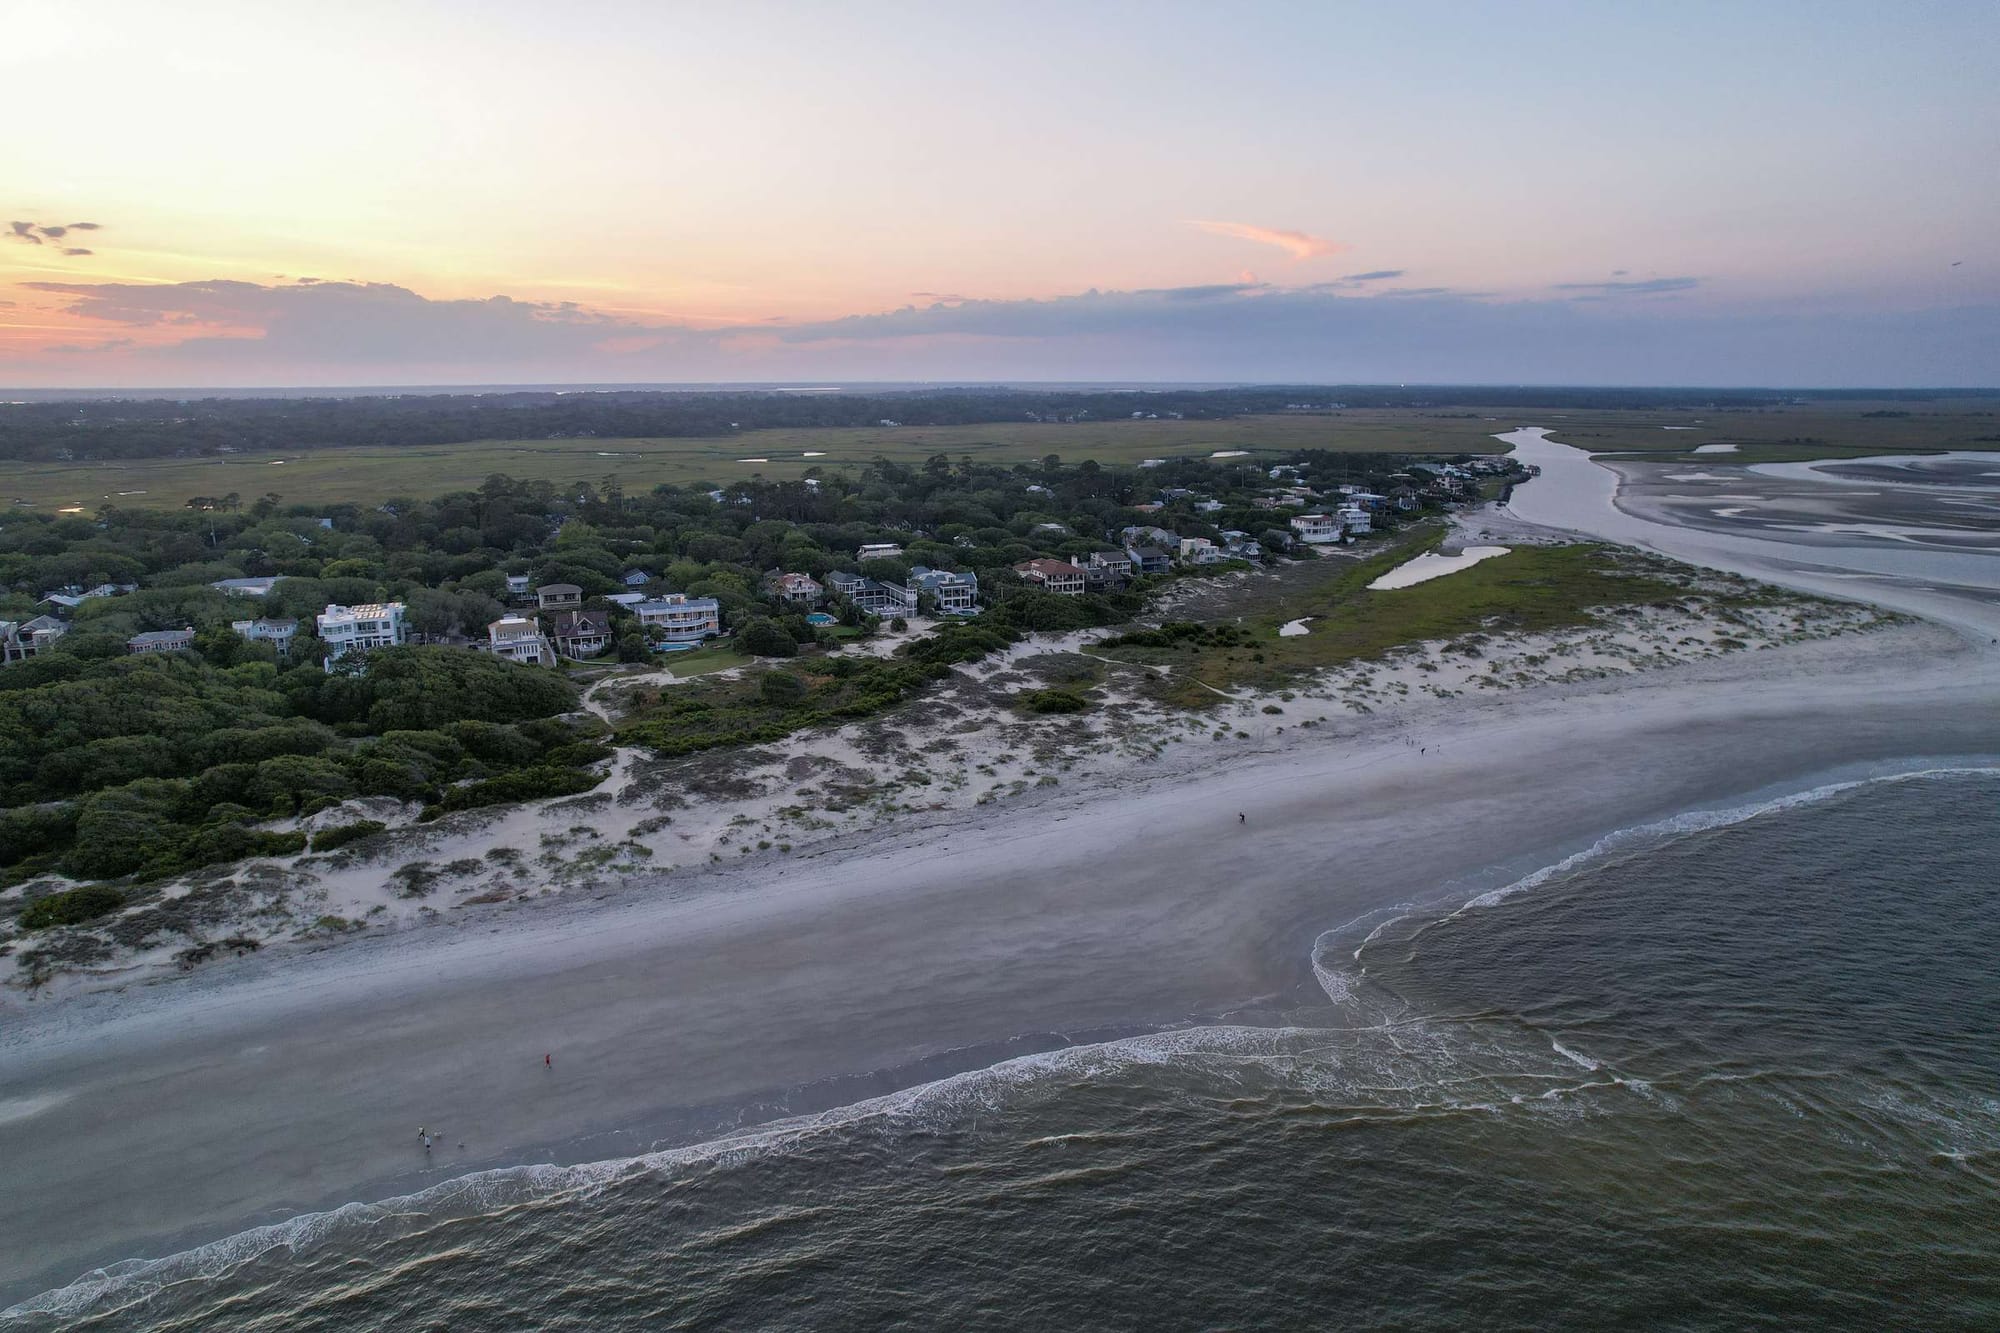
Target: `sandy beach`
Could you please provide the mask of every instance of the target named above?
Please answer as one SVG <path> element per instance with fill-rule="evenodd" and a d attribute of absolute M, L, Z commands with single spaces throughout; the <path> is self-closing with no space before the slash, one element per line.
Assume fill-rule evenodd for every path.
<path fill-rule="evenodd" d="M 499 919 L 473 915 L 351 949 L 243 962 L 178 984 L 131 988 L 8 1013 L 0 1143 L 11 1186 L 0 1201 L 0 1295 L 15 1300 L 116 1260 L 168 1254 L 266 1221 L 405 1191 L 489 1165 L 597 1160 L 924 1081 L 1014 1050 L 1233 1016 L 1263 1022 L 1315 1005 L 1309 950 L 1318 933 L 1376 908 L 1514 877 L 1618 828 L 1883 761 L 2000 752 L 1995 659 L 1936 627 L 1910 626 L 1741 654 L 1642 675 L 1544 686 L 1417 709 L 1367 738 L 1289 731 L 1198 773 L 1136 763 L 1114 783 L 1061 786 L 1024 800 L 940 813 L 834 840 L 808 857 L 725 866 L 684 878 L 666 895 L 566 901 Z M 439 1135 L 426 1156 L 417 1127 Z"/>

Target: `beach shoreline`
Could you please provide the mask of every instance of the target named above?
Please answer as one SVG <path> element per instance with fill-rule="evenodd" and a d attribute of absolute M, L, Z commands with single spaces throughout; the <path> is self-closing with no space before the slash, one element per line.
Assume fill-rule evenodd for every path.
<path fill-rule="evenodd" d="M 166 1253 L 256 1224 L 501 1164 L 628 1155 L 651 1129 L 689 1134 L 797 1113 L 819 1097 L 870 1095 L 1039 1043 L 1208 1022 L 1248 1011 L 1269 1022 L 1314 1001 L 1311 943 L 1341 921 L 1561 856 L 1610 830 L 1844 769 L 1931 756 L 2000 754 L 1997 660 L 1937 626 L 1904 625 L 1622 677 L 1412 705 L 1368 736 L 1292 729 L 1200 772 L 1183 765 L 857 832 L 788 860 L 761 858 L 700 873 L 666 896 L 537 904 L 503 921 L 476 915 L 317 954 L 248 959 L 207 976 L 11 1009 L 0 1051 L 13 1073 L 0 1119 L 0 1153 L 21 1166 L 0 1212 L 0 1299 L 20 1299 L 104 1262 Z M 439 1123 L 453 1149 L 427 1162 L 413 1145 L 414 1126 Z"/>

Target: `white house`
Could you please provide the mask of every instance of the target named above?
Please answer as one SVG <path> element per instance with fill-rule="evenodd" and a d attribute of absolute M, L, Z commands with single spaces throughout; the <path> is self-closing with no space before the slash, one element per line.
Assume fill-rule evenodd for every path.
<path fill-rule="evenodd" d="M 1308 544 L 1320 544 L 1339 543 L 1344 537 L 1344 528 L 1340 518 L 1325 514 L 1307 514 L 1290 519 L 1290 525 L 1300 540 Z"/>
<path fill-rule="evenodd" d="M 1358 505 L 1348 505 L 1340 507 L 1335 513 L 1350 535 L 1368 535 L 1372 530 L 1371 518 L 1367 510 Z"/>
<path fill-rule="evenodd" d="M 525 665 L 554 665 L 554 655 L 547 640 L 534 618 L 511 614 L 488 624 L 487 629 L 489 638 L 488 651 L 496 656 Z"/>
<path fill-rule="evenodd" d="M 297 632 L 299 622 L 295 619 L 259 618 L 232 622 L 232 629 L 240 636 L 253 642 L 270 642 L 280 656 L 288 656 L 292 642 Z"/>
<path fill-rule="evenodd" d="M 694 642 L 720 635 L 720 603 L 714 598 L 691 598 L 678 593 L 640 603 L 633 609 L 639 620 L 654 636 L 668 642 Z"/>
<path fill-rule="evenodd" d="M 348 652 L 402 644 L 406 641 L 405 604 L 397 602 L 384 604 L 366 604 L 349 607 L 331 604 L 316 619 L 318 635 L 328 646 L 328 660 L 337 659 Z"/>
<path fill-rule="evenodd" d="M 1123 551 L 1108 551 L 1100 550 L 1091 552 L 1087 559 L 1087 565 L 1104 571 L 1107 576 L 1122 580 L 1131 578 L 1133 568 L 1132 558 Z"/>
<path fill-rule="evenodd" d="M 526 598 L 531 592 L 531 575 L 522 574 L 516 575 L 506 575 L 506 590 L 509 598 Z"/>
<path fill-rule="evenodd" d="M 857 552 L 856 557 L 857 562 L 886 559 L 902 559 L 905 550 L 898 544 L 888 543 L 862 545 Z"/>
<path fill-rule="evenodd" d="M 38 616 L 24 622 L 0 621 L 0 664 L 8 664 L 34 657 L 51 647 L 69 628 L 66 624 L 49 616 Z"/>
<path fill-rule="evenodd" d="M 1087 591 L 1087 577 L 1083 569 L 1067 562 L 1045 558 L 1040 558 L 1015 565 L 1014 569 L 1026 580 L 1047 592 L 1067 596 L 1081 596 Z"/>

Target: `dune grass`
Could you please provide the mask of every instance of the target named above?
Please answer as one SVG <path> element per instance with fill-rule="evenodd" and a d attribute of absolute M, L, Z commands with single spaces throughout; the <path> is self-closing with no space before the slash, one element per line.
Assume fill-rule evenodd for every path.
<path fill-rule="evenodd" d="M 1241 618 L 1237 643 L 1218 643 L 1206 635 L 1173 647 L 1115 646 L 1104 651 L 1120 660 L 1169 669 L 1157 692 L 1171 702 L 1203 708 L 1220 701 L 1215 691 L 1277 687 L 1302 674 L 1379 657 L 1398 647 L 1426 641 L 1449 641 L 1475 634 L 1531 633 L 1593 625 L 1600 609 L 1665 604 L 1687 596 L 1691 585 L 1662 562 L 1615 548 L 1589 543 L 1524 548 L 1403 590 L 1369 591 L 1366 585 L 1395 566 L 1440 544 L 1445 530 L 1428 525 L 1381 552 Z M 1280 638 L 1278 627 L 1298 618 L 1308 620 L 1308 634 Z"/>

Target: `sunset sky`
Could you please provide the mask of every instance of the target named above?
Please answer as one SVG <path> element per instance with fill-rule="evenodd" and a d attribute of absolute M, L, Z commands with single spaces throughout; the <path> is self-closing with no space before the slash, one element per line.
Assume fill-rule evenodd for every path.
<path fill-rule="evenodd" d="M 1066 379 L 1992 385 L 2000 380 L 2000 7 L 1990 3 L 1524 4 L 658 3 L 99 3 L 9 5 L 0 16 L 0 85 L 11 114 L 0 142 L 0 387 L 850 380 Z"/>

